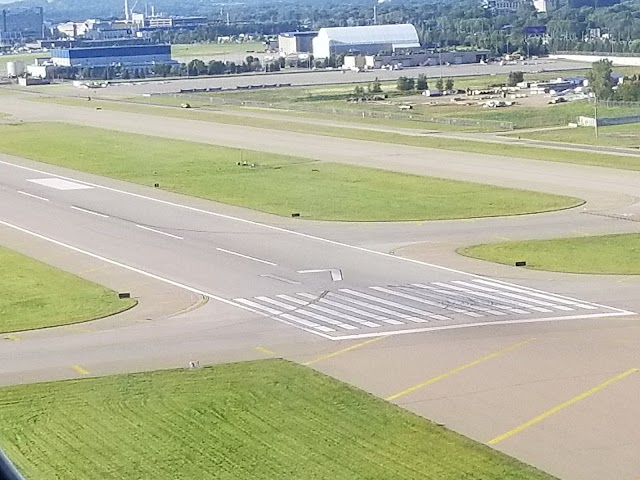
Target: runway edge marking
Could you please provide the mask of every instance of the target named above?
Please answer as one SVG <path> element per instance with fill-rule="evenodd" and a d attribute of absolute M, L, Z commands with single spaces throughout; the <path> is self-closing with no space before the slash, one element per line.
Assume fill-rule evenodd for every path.
<path fill-rule="evenodd" d="M 219 296 L 207 292 L 157 275 L 128 265 L 82 249 L 37 233 L 10 223 L 0 220 L 0 225 L 10 228 L 73 251 L 90 257 L 153 279 L 209 298 L 253 313 L 263 317 L 267 317 L 288 325 L 329 339 L 333 339 L 332 337 L 306 328 L 295 325 L 283 319 L 271 316 Z"/>
<path fill-rule="evenodd" d="M 365 248 L 300 232 L 228 215 L 222 214 L 199 208 L 159 199 L 152 197 L 94 183 L 76 179 L 62 175 L 48 172 L 41 170 L 0 160 L 0 164 L 41 174 L 54 176 L 65 180 L 83 183 L 90 186 L 125 195 L 178 208 L 239 222 L 313 240 L 384 257 L 433 268 L 474 278 L 483 279 L 492 278 L 443 266 L 409 258 L 396 256 L 391 254 Z M 627 315 L 637 315 L 634 312 L 594 303 L 593 305 L 620 312 Z M 508 282 L 497 280 L 501 284 L 524 288 L 541 293 L 551 293 Z M 568 299 L 580 301 L 570 297 L 557 295 Z"/>

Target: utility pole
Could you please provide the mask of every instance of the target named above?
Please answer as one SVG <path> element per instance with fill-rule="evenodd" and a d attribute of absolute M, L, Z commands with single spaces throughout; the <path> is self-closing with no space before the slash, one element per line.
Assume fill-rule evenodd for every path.
<path fill-rule="evenodd" d="M 598 138 L 598 125 L 597 106 L 597 98 L 598 97 L 594 96 L 594 119 L 595 137 Z"/>
<path fill-rule="evenodd" d="M 378 5 L 374 4 L 373 9 L 373 24 L 376 25 L 377 25 L 377 6 Z"/>

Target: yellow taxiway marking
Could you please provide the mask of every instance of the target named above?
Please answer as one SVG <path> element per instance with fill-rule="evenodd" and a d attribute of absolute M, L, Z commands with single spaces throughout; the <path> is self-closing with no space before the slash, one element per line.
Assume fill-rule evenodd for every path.
<path fill-rule="evenodd" d="M 273 356 L 277 355 L 276 352 L 260 346 L 256 347 L 255 346 L 255 350 L 259 352 L 263 353 L 267 355 Z"/>
<path fill-rule="evenodd" d="M 4 339 L 10 341 L 16 342 L 22 340 L 16 335 L 6 335 L 5 337 L 4 335 Z"/>
<path fill-rule="evenodd" d="M 89 375 L 90 372 L 83 368 L 82 366 L 78 365 L 73 365 L 71 368 L 81 375 Z"/>
<path fill-rule="evenodd" d="M 314 359 L 302 364 L 306 366 L 314 364 L 343 354 L 351 351 L 365 346 L 381 340 L 386 337 L 376 337 L 371 339 L 370 339 L 350 346 L 334 352 L 320 356 Z"/>
<path fill-rule="evenodd" d="M 494 445 L 530 427 L 535 424 L 560 411 L 582 400 L 615 383 L 625 378 L 634 373 L 640 371 L 638 368 L 633 368 L 622 373 L 602 383 L 591 389 L 580 394 L 575 397 L 546 411 L 530 420 L 511 430 L 493 439 L 488 442 L 489 445 Z"/>
<path fill-rule="evenodd" d="M 444 373 L 392 395 L 386 398 L 387 401 L 392 401 L 425 387 L 451 376 L 469 368 L 480 364 L 498 357 L 517 349 L 535 340 L 535 338 L 531 338 L 511 345 L 485 356 L 463 365 L 457 367 Z"/>

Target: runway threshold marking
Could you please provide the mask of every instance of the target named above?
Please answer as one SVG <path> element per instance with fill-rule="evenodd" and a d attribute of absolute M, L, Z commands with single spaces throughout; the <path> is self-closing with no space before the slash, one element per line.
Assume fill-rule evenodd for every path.
<path fill-rule="evenodd" d="M 538 423 L 560 411 L 578 402 L 591 396 L 601 390 L 639 371 L 640 369 L 636 368 L 632 368 L 622 373 L 617 375 L 602 383 L 576 396 L 571 399 L 552 408 L 509 431 L 499 436 L 494 438 L 487 443 L 490 445 L 494 445 L 507 439 Z"/>
<path fill-rule="evenodd" d="M 407 395 L 425 387 L 463 371 L 467 369 L 480 364 L 499 357 L 517 349 L 535 340 L 535 338 L 531 338 L 529 339 L 512 344 L 497 351 L 465 364 L 457 367 L 430 379 L 401 391 L 386 398 L 387 401 L 392 401 Z"/>
<path fill-rule="evenodd" d="M 79 374 L 82 375 L 88 375 L 91 373 L 82 367 L 83 366 L 77 365 L 73 365 L 71 368 Z"/>
<path fill-rule="evenodd" d="M 176 235 L 165 232 L 149 227 L 148 227 L 141 225 L 137 225 L 136 223 L 136 227 L 144 230 L 148 231 L 175 239 L 182 240 L 185 238 Z"/>
<path fill-rule="evenodd" d="M 386 337 L 376 337 L 371 339 L 361 342 L 328 354 L 323 355 L 302 364 L 308 366 L 335 357 L 376 342 L 381 340 Z"/>
<path fill-rule="evenodd" d="M 257 346 L 256 348 L 255 346 L 255 350 L 264 354 L 272 356 L 276 356 L 277 355 L 276 352 L 273 351 L 261 346 Z"/>
<path fill-rule="evenodd" d="M 277 266 L 277 264 L 264 260 L 254 257 L 221 248 L 216 248 L 216 250 L 225 253 L 239 257 L 251 260 L 272 266 Z"/>
<path fill-rule="evenodd" d="M 50 200 L 46 198 L 36 195 L 23 191 L 19 190 L 18 189 L 17 193 L 36 199 L 47 202 L 50 202 Z"/>
<path fill-rule="evenodd" d="M 314 330 L 305 326 L 296 325 L 295 322 L 288 321 L 284 315 L 280 317 L 274 317 L 261 311 L 251 307 L 187 285 L 123 263 L 105 257 L 57 240 L 10 223 L 0 220 L 1 225 L 70 250 L 92 258 L 100 260 L 106 263 L 144 276 L 181 289 L 207 297 L 218 302 L 233 306 L 263 317 L 268 317 L 280 322 L 317 335 L 327 339 L 334 340 L 334 337 Z M 4 163 L 0 160 L 0 164 Z"/>

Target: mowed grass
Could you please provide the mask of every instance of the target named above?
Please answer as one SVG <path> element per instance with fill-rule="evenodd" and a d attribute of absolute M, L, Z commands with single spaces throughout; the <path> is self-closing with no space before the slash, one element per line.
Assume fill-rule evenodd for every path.
<path fill-rule="evenodd" d="M 96 174 L 152 186 L 156 183 L 166 190 L 242 206 L 280 215 L 301 214 L 303 218 L 352 221 L 382 221 L 462 218 L 520 214 L 561 209 L 579 205 L 581 201 L 573 198 L 519 190 L 322 162 L 313 162 L 305 159 L 98 129 L 58 123 L 25 124 L 0 126 L 0 151 Z"/>
<path fill-rule="evenodd" d="M 598 137 L 595 136 L 595 129 L 585 127 L 566 129 L 528 132 L 524 132 L 518 135 L 524 138 L 535 140 L 559 142 L 590 145 L 635 148 L 640 148 L 640 123 L 612 126 L 604 126 L 598 128 Z"/>
<path fill-rule="evenodd" d="M 0 264 L 2 271 L 0 278 L 0 333 L 4 333 L 63 325 L 91 320 L 117 313 L 131 307 L 136 302 L 132 299 L 120 300 L 116 293 L 107 289 L 4 248 L 0 247 Z"/>
<path fill-rule="evenodd" d="M 519 241 L 479 245 L 465 248 L 458 251 L 464 255 L 494 262 L 513 265 L 517 261 L 527 261 L 527 268 L 551 271 L 590 274 L 640 274 L 640 234 L 617 234 L 611 235 L 543 240 Z"/>
<path fill-rule="evenodd" d="M 588 165 L 629 170 L 640 170 L 640 162 L 637 157 L 596 152 L 576 151 L 512 144 L 500 144 L 466 139 L 462 140 L 435 135 L 406 135 L 399 132 L 388 132 L 358 128 L 336 127 L 292 121 L 301 116 L 296 112 L 277 111 L 278 115 L 291 117 L 291 121 L 276 121 L 248 116 L 242 116 L 239 110 L 232 111 L 235 115 L 197 109 L 181 109 L 168 107 L 152 106 L 114 101 L 88 101 L 79 98 L 43 97 L 37 100 L 76 106 L 94 107 L 98 105 L 105 109 L 180 118 L 188 118 L 219 123 L 249 126 L 274 130 L 279 130 L 369 141 L 481 154 L 496 155 L 566 163 Z M 441 128 L 433 124 L 407 123 L 368 119 L 370 125 L 403 127 L 408 128 L 419 126 Z M 363 126 L 363 122 L 344 116 L 340 122 L 351 122 Z M 175 102 L 167 98 L 167 102 Z"/>
<path fill-rule="evenodd" d="M 304 367 L 280 360 L 264 360 L 189 370 L 172 370 L 4 388 L 0 389 L 0 440 L 7 453 L 30 480 L 66 479 L 101 480 L 132 478 L 163 480 L 183 479 L 272 480 L 330 479 L 334 480 L 383 479 L 423 480 L 496 479 L 527 480 L 552 479 L 549 475 L 354 388 Z"/>

